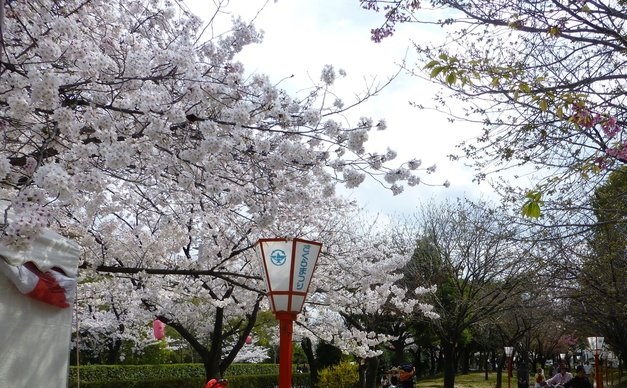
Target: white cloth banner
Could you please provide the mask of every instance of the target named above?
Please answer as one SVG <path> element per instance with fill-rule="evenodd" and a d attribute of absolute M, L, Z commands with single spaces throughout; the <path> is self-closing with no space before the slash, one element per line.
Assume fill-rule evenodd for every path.
<path fill-rule="evenodd" d="M 60 388 L 67 387 L 72 316 L 71 304 L 74 291 L 78 262 L 79 250 L 76 244 L 51 231 L 46 231 L 35 240 L 30 248 L 24 251 L 16 251 L 9 247 L 0 245 L 0 387 L 22 388 L 43 387 L 51 387 Z M 50 300 L 38 296 L 46 294 L 53 295 Z"/>

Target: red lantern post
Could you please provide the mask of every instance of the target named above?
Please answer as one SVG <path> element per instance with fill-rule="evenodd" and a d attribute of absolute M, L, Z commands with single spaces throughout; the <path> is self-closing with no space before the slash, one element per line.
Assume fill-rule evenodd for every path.
<path fill-rule="evenodd" d="M 512 367 L 512 363 L 513 347 L 509 346 L 507 346 L 504 348 L 507 359 L 508 364 L 507 366 L 508 388 L 511 388 L 511 381 Z"/>
<path fill-rule="evenodd" d="M 602 377 L 599 364 L 599 356 L 603 349 L 604 337 L 588 337 L 589 345 L 594 355 L 595 363 L 595 372 L 596 388 L 602 388 L 603 386 L 602 381 Z"/>
<path fill-rule="evenodd" d="M 291 239 L 274 238 L 276 239 L 260 239 L 257 244 L 257 257 L 261 260 L 262 273 L 266 286 L 271 308 L 280 323 L 279 378 L 279 388 L 290 388 L 292 373 L 292 345 L 293 323 L 297 316 L 302 310 L 309 287 L 322 245 L 322 243 L 295 238 Z"/>

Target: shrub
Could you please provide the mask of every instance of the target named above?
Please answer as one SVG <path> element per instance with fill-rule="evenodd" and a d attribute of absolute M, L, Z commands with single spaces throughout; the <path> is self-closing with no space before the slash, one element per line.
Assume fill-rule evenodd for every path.
<path fill-rule="evenodd" d="M 181 378 L 177 379 L 162 379 L 140 380 L 133 380 L 127 381 L 113 380 L 105 382 L 81 382 L 80 387 L 83 388 L 169 388 L 173 387 L 180 388 L 201 388 L 205 382 L 205 378 Z M 235 376 L 229 379 L 229 388 L 275 388 L 278 384 L 278 374 L 269 375 L 265 374 L 263 375 Z M 298 374 L 293 376 L 293 386 L 304 388 L 309 387 L 309 374 Z M 78 388 L 77 382 L 73 382 L 68 386 L 71 388 Z"/>
<path fill-rule="evenodd" d="M 80 388 L 167 388 L 171 387 L 182 388 L 201 388 L 205 380 L 204 368 L 202 364 L 164 364 L 162 365 L 89 365 L 77 367 L 70 367 L 70 388 L 78 387 L 77 377 L 80 372 Z M 224 376 L 230 381 L 229 388 L 274 388 L 278 383 L 278 372 L 279 366 L 275 364 L 231 364 Z M 293 386 L 309 387 L 309 374 L 295 374 L 293 376 Z"/>
<path fill-rule="evenodd" d="M 354 388 L 358 386 L 359 380 L 359 373 L 357 364 L 345 361 L 344 361 L 336 365 L 326 368 L 321 371 L 319 376 L 318 387 L 349 388 Z"/>

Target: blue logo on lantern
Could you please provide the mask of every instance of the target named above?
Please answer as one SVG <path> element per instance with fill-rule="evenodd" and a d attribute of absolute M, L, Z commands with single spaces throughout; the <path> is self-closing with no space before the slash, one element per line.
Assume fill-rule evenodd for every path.
<path fill-rule="evenodd" d="M 275 265 L 280 266 L 284 264 L 286 261 L 287 256 L 283 250 L 277 249 L 273 251 L 272 252 L 270 256 L 271 260 L 271 262 Z"/>

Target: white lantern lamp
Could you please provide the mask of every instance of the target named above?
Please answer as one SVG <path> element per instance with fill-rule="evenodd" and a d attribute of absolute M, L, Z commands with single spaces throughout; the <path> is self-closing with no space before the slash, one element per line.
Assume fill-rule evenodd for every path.
<path fill-rule="evenodd" d="M 292 344 L 293 322 L 302 310 L 322 246 L 322 243 L 296 238 L 291 239 L 281 238 L 273 238 L 271 239 L 260 239 L 256 245 L 257 256 L 261 262 L 262 276 L 265 282 L 271 308 L 280 323 L 279 380 L 279 388 L 291 388 L 292 358 Z"/>

